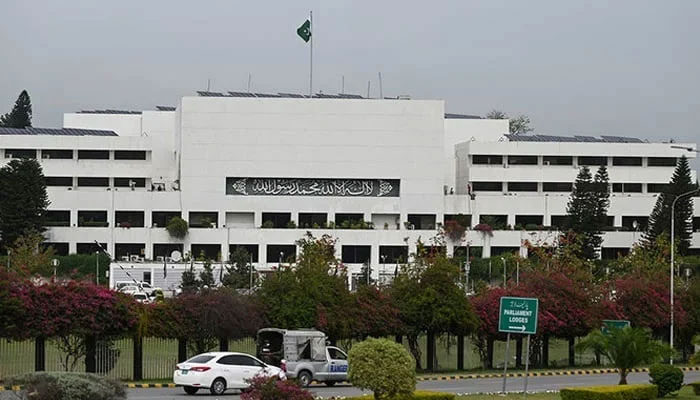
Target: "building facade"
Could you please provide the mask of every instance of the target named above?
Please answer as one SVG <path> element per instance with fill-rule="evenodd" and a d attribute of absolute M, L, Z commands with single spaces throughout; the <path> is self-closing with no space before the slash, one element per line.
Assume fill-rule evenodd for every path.
<path fill-rule="evenodd" d="M 487 257 L 513 251 L 527 257 L 524 241 L 552 243 L 564 215 L 571 187 L 581 165 L 607 165 L 611 183 L 610 229 L 604 235 L 602 257 L 613 257 L 628 250 L 640 237 L 657 196 L 669 180 L 679 156 L 695 157 L 695 153 L 664 143 L 649 143 L 637 139 L 609 137 L 508 136 L 508 121 L 445 113 L 443 101 L 366 99 L 349 96 L 317 96 L 227 94 L 207 92 L 181 98 L 177 106 L 142 112 L 88 111 L 64 114 L 64 129 L 2 130 L 0 134 L 0 160 L 6 162 L 15 157 L 35 157 L 41 162 L 49 189 L 50 207 L 47 240 L 59 254 L 96 252 L 96 240 L 114 257 L 111 280 L 125 280 L 124 269 L 163 287 L 176 286 L 184 264 L 174 262 L 173 255 L 204 255 L 220 266 L 238 245 L 247 248 L 258 270 L 268 270 L 291 261 L 297 253 L 295 242 L 310 230 L 316 237 L 326 233 L 338 239 L 337 254 L 353 275 L 367 262 L 378 277 L 393 275 L 397 262 L 407 259 L 419 240 L 429 244 L 440 224 L 461 214 L 473 225 L 486 221 L 495 227 L 492 237 L 470 229 L 462 243 L 448 243 L 447 253 L 464 251 L 468 244 L 472 255 Z M 184 239 L 171 238 L 164 226 L 175 215 L 188 221 L 189 231 Z M 700 251 L 700 200 L 695 199 L 693 251 Z M 172 270 L 167 280 L 159 281 L 163 268 Z"/>

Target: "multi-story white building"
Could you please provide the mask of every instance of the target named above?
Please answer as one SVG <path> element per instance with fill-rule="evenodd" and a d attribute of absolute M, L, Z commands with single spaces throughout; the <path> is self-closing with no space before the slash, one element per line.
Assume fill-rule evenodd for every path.
<path fill-rule="evenodd" d="M 393 274 L 395 264 L 415 250 L 418 239 L 428 244 L 442 222 L 463 213 L 473 226 L 486 218 L 496 229 L 491 237 L 470 229 L 462 243 L 448 243 L 449 254 L 469 244 L 471 252 L 486 257 L 513 250 L 527 256 L 523 241 L 550 242 L 556 237 L 555 229 L 562 221 L 572 184 L 581 165 L 607 165 L 611 183 L 610 231 L 605 233 L 602 256 L 607 258 L 626 251 L 639 239 L 657 195 L 668 181 L 679 156 L 695 157 L 695 153 L 672 146 L 695 148 L 695 144 L 650 143 L 637 139 L 613 137 L 559 137 L 535 135 L 520 137 L 508 135 L 508 121 L 445 113 L 443 100 L 364 99 L 354 96 L 316 96 L 206 93 L 181 98 L 176 107 L 158 107 L 155 112 L 87 111 L 64 114 L 64 129 L 0 129 L 0 160 L 6 162 L 15 157 L 35 157 L 41 162 L 49 187 L 51 227 L 46 238 L 59 254 L 95 252 L 95 241 L 102 243 L 123 268 L 164 287 L 173 286 L 179 279 L 178 266 L 169 259 L 174 251 L 226 261 L 236 245 L 247 248 L 259 270 L 272 268 L 296 255 L 295 243 L 307 230 L 318 236 L 327 233 L 338 239 L 337 254 L 354 274 L 368 261 L 375 274 Z M 175 215 L 189 221 L 190 229 L 184 240 L 171 237 L 163 226 Z M 700 200 L 695 199 L 693 251 L 700 252 Z M 111 279 L 123 279 L 123 272 L 115 263 Z M 165 282 L 159 280 L 164 264 L 172 270 Z"/>

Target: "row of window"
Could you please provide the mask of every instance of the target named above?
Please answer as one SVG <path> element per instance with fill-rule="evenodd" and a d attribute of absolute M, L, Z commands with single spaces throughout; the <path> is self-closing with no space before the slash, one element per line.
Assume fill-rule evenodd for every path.
<path fill-rule="evenodd" d="M 77 150 L 77 160 L 110 160 L 110 150 Z M 42 159 L 74 159 L 74 150 L 68 149 L 40 149 Z M 114 160 L 146 160 L 147 152 L 138 150 L 114 150 Z M 38 150 L 34 149 L 5 149 L 5 158 L 27 158 L 34 159 L 38 158 Z"/>
<path fill-rule="evenodd" d="M 542 156 L 542 164 L 538 164 L 540 156 L 532 155 L 472 155 L 472 164 L 477 165 L 573 165 L 574 161 L 574 156 Z M 605 166 L 609 165 L 608 157 L 586 156 L 577 156 L 577 162 L 579 166 Z M 643 157 L 634 157 L 620 156 L 618 157 L 612 157 L 612 166 L 643 166 Z M 651 167 L 672 167 L 676 165 L 677 159 L 673 157 L 647 157 L 647 165 Z"/>
<path fill-rule="evenodd" d="M 131 187 L 146 188 L 146 178 L 126 177 L 117 177 L 113 178 L 113 185 L 110 185 L 110 177 L 78 177 L 76 183 L 77 187 Z M 47 187 L 74 187 L 74 178 L 69 176 L 63 177 L 47 176 L 45 180 Z"/>
<path fill-rule="evenodd" d="M 471 183 L 471 191 L 498 192 L 504 191 L 513 192 L 538 192 L 538 182 L 506 182 L 505 190 L 502 181 L 476 181 Z M 643 193 L 643 183 L 612 183 L 612 192 L 617 193 Z M 573 183 L 569 182 L 542 182 L 542 192 L 571 192 L 573 188 Z M 668 183 L 647 183 L 647 193 L 661 193 L 667 191 L 668 187 Z"/>

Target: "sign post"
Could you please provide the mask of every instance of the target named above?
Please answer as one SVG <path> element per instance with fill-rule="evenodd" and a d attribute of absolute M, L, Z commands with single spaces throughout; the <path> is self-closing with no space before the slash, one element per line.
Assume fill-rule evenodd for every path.
<path fill-rule="evenodd" d="M 603 324 L 601 328 L 601 333 L 604 335 L 608 335 L 611 328 L 616 329 L 623 329 L 631 325 L 629 320 L 602 320 Z"/>
<path fill-rule="evenodd" d="M 498 331 L 503 333 L 507 333 L 507 338 L 504 362 L 503 387 L 502 391 L 505 395 L 506 389 L 508 359 L 510 336 L 511 333 L 524 334 L 528 335 L 527 345 L 526 368 L 526 372 L 524 382 L 524 390 L 526 393 L 527 387 L 527 372 L 529 361 L 529 355 L 530 335 L 535 334 L 537 329 L 537 322 L 539 301 L 535 298 L 501 297 L 500 302 Z"/>

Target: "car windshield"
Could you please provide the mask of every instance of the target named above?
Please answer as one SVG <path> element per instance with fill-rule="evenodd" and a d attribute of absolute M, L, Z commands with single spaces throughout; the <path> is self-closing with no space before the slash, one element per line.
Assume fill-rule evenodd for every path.
<path fill-rule="evenodd" d="M 206 355 L 198 355 L 186 361 L 188 363 L 196 363 L 203 364 L 208 362 L 214 358 L 214 356 Z"/>

